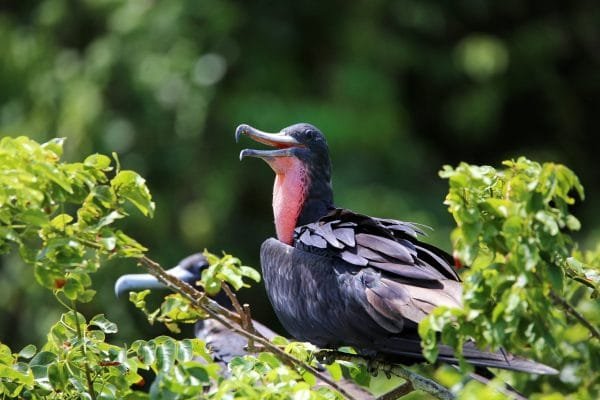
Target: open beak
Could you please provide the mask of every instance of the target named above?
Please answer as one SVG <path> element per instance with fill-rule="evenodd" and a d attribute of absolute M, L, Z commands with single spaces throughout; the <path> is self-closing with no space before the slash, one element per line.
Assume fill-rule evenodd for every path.
<path fill-rule="evenodd" d="M 261 131 L 243 123 L 236 129 L 235 138 L 237 143 L 241 136 L 245 135 L 256 141 L 278 149 L 273 150 L 263 150 L 245 149 L 241 151 L 240 156 L 240 161 L 245 157 L 255 157 L 267 160 L 277 157 L 286 157 L 293 156 L 292 149 L 301 145 L 302 144 L 295 139 L 284 132 L 276 133 L 269 133 Z"/>

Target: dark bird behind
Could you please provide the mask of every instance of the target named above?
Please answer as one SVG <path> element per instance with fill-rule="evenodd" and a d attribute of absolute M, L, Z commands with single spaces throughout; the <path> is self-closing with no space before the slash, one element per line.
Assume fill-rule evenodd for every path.
<path fill-rule="evenodd" d="M 248 342 L 246 338 L 230 330 L 219 322 L 213 319 L 207 319 L 196 322 L 194 332 L 196 337 L 203 340 L 211 351 L 214 361 L 220 364 L 223 370 L 227 370 L 227 364 L 235 357 L 239 357 L 248 354 L 247 349 Z M 196 287 L 198 282 L 201 278 L 202 271 L 209 266 L 207 259 L 200 252 L 182 259 L 177 265 L 166 272 Z M 128 274 L 120 277 L 115 284 L 115 293 L 118 298 L 132 291 L 138 291 L 148 289 L 167 289 L 164 285 L 153 276 L 149 274 Z M 348 380 L 344 380 L 337 383 L 341 386 L 357 400 L 365 400 L 373 397 L 367 390 Z M 278 334 L 259 322 L 252 320 L 255 330 L 262 336 L 270 340 Z M 215 299 L 221 306 L 232 308 L 231 303 L 227 296 L 220 292 Z"/>
<path fill-rule="evenodd" d="M 424 360 L 417 330 L 418 323 L 437 306 L 461 307 L 461 285 L 459 276 L 454 270 L 452 257 L 442 250 L 421 241 L 423 233 L 417 224 L 362 215 L 334 206 L 329 153 L 325 136 L 312 125 L 303 123 L 290 126 L 275 134 L 266 133 L 244 124 L 236 129 L 236 140 L 245 135 L 256 141 L 277 148 L 273 150 L 243 149 L 239 158 L 257 157 L 267 162 L 276 174 L 273 192 L 273 208 L 277 238 L 266 239 L 261 248 L 261 265 L 268 296 L 279 319 L 288 332 L 298 340 L 309 341 L 321 347 L 334 348 L 345 345 L 352 346 L 364 354 L 376 354 L 405 364 Z M 553 374 L 558 372 L 545 365 L 509 354 L 480 351 L 471 342 L 465 346 L 464 357 L 475 366 L 501 368 L 540 374 Z M 452 348 L 441 345 L 438 359 L 451 363 L 456 363 Z"/>
<path fill-rule="evenodd" d="M 208 319 L 196 322 L 194 329 L 195 336 L 203 340 L 210 349 L 215 361 L 220 362 L 223 366 L 237 356 L 241 356 L 246 354 L 247 339 L 228 329 L 216 320 Z M 207 259 L 200 252 L 182 259 L 177 265 L 166 272 L 193 286 L 200 280 L 202 271 L 209 266 Z M 115 295 L 120 297 L 131 291 L 139 291 L 147 289 L 167 289 L 164 285 L 153 276 L 149 274 L 128 274 L 120 277 L 115 284 Z M 272 339 L 276 333 L 257 321 L 252 321 L 256 331 L 268 339 Z M 231 302 L 221 291 L 214 300 L 226 308 L 231 308 Z"/>

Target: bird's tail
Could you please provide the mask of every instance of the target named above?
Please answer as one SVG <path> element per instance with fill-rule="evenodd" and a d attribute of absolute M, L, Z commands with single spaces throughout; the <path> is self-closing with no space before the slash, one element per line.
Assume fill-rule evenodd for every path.
<path fill-rule="evenodd" d="M 477 349 L 473 343 L 466 343 L 463 348 L 463 354 L 466 360 L 471 364 L 477 367 L 489 367 L 531 373 L 529 374 L 549 375 L 558 374 L 557 370 L 551 367 L 541 363 L 501 351 L 497 352 L 490 352 Z M 394 357 L 398 357 L 400 363 L 412 361 L 423 361 L 424 358 L 421 352 L 421 346 L 420 339 L 414 338 L 397 338 L 389 338 L 383 343 L 377 343 L 377 348 L 380 353 L 392 355 L 392 362 Z M 454 355 L 454 351 L 450 346 L 440 345 L 439 350 L 438 360 L 457 365 L 458 361 Z"/>

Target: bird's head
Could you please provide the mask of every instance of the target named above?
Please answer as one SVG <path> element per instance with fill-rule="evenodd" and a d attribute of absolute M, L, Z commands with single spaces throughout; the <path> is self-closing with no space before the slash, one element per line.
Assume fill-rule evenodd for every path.
<path fill-rule="evenodd" d="M 265 150 L 244 149 L 240 154 L 240 159 L 247 157 L 255 157 L 263 159 L 272 168 L 276 175 L 273 198 L 273 206 L 277 235 L 280 241 L 291 244 L 293 240 L 293 232 L 295 227 L 315 221 L 327 213 L 329 209 L 333 207 L 333 196 L 331 184 L 331 165 L 326 139 L 319 129 L 307 123 L 299 123 L 285 128 L 278 133 L 267 133 L 244 124 L 239 126 L 236 131 L 236 140 L 245 135 L 256 141 L 277 149 Z"/>
<path fill-rule="evenodd" d="M 196 282 L 200 280 L 202 271 L 209 266 L 207 259 L 200 253 L 196 253 L 181 260 L 178 265 L 166 271 L 169 274 L 191 285 L 196 285 Z M 131 291 L 138 291 L 148 289 L 166 289 L 166 286 L 159 281 L 153 275 L 147 274 L 127 274 L 120 277 L 115 284 L 115 293 L 118 298 Z"/>

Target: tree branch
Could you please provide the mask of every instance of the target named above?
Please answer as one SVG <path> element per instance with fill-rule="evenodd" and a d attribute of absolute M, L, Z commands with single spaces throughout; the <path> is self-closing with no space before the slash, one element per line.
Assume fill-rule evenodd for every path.
<path fill-rule="evenodd" d="M 305 362 L 283 351 L 261 335 L 247 331 L 236 324 L 241 325 L 243 317 L 223 307 L 213 300 L 209 298 L 203 293 L 197 290 L 190 285 L 166 273 L 159 264 L 144 255 L 139 260 L 142 265 L 154 276 L 162 283 L 172 290 L 184 296 L 195 306 L 201 309 L 211 317 L 222 324 L 227 328 L 236 333 L 265 347 L 264 348 L 278 356 L 284 362 L 294 368 L 302 368 L 309 372 L 338 392 L 347 399 L 352 400 L 356 400 L 347 391 L 325 374 L 320 372 Z"/>
<path fill-rule="evenodd" d="M 244 305 L 243 303 L 243 312 L 242 316 L 243 320 L 245 326 L 251 333 L 256 334 L 256 330 L 252 322 L 252 318 L 250 309 L 250 305 L 245 303 Z M 253 340 L 252 339 L 248 339 L 248 347 L 249 351 L 255 351 L 256 347 Z"/>
<path fill-rule="evenodd" d="M 447 388 L 428 378 L 414 372 L 400 365 L 386 363 L 376 359 L 369 359 L 363 356 L 335 351 L 327 350 L 322 350 L 315 355 L 319 361 L 329 364 L 337 360 L 343 360 L 353 362 L 366 362 L 372 368 L 381 370 L 388 375 L 392 374 L 403 378 L 409 382 L 415 390 L 420 390 L 430 394 L 440 399 L 445 400 L 455 399 L 455 397 Z"/>
<path fill-rule="evenodd" d="M 415 390 L 414 387 L 410 381 L 407 381 L 402 384 L 394 389 L 378 397 L 376 400 L 395 400 Z"/>
<path fill-rule="evenodd" d="M 559 305 L 568 313 L 577 320 L 589 330 L 593 336 L 600 340 L 600 330 L 596 327 L 589 321 L 571 305 L 568 301 L 557 294 L 551 290 L 550 295 L 552 299 L 555 303 Z"/>
<path fill-rule="evenodd" d="M 243 328 L 247 329 L 249 327 L 245 326 L 245 322 L 243 317 L 244 315 L 244 311 L 237 298 L 237 297 L 228 284 L 224 282 L 222 282 L 221 287 L 228 297 L 237 313 L 240 316 L 241 320 L 241 324 Z"/>
<path fill-rule="evenodd" d="M 240 317 L 241 319 L 241 324 L 242 328 L 248 331 L 253 334 L 257 334 L 252 323 L 252 319 L 250 310 L 250 306 L 248 304 L 240 305 L 236 295 L 235 294 L 227 283 L 223 282 L 222 284 L 222 288 L 230 300 L 234 308 Z M 247 347 L 250 352 L 255 352 L 255 347 L 253 339 L 248 339 L 248 343 Z"/>

